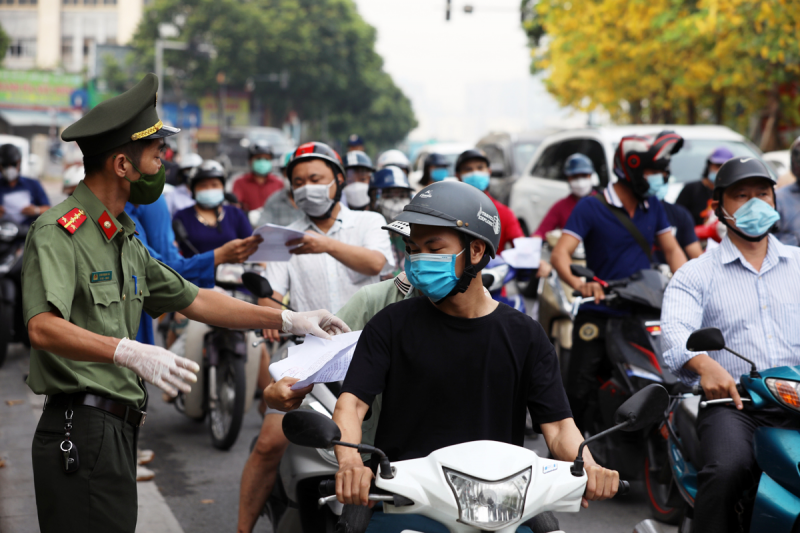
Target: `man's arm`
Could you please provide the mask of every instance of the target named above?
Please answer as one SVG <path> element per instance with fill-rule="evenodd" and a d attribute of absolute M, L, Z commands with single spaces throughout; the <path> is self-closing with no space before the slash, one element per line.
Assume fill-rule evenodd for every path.
<path fill-rule="evenodd" d="M 287 242 L 287 246 L 303 245 L 289 251 L 293 254 L 310 254 L 327 253 L 350 269 L 367 276 L 375 276 L 380 274 L 386 262 L 386 258 L 381 252 L 345 243 L 309 230 L 305 237 Z"/>
<path fill-rule="evenodd" d="M 278 330 L 282 329 L 281 311 L 272 307 L 254 305 L 237 299 L 213 290 L 200 289 L 197 296 L 191 304 L 180 312 L 190 319 L 207 324 L 232 329 L 274 329 Z"/>
<path fill-rule="evenodd" d="M 365 505 L 373 505 L 369 500 L 369 490 L 373 475 L 371 469 L 363 465 L 359 452 L 355 449 L 339 446 L 335 446 L 335 452 L 339 465 L 339 470 L 336 475 L 336 493 L 339 501 L 344 504 Z M 361 426 L 368 410 L 369 406 L 353 394 L 344 392 L 339 396 L 333 415 L 333 419 L 339 427 L 342 434 L 341 441 L 355 444 L 361 443 Z"/>
<path fill-rule="evenodd" d="M 665 231 L 657 236 L 658 243 L 663 252 L 667 262 L 669 264 L 670 268 L 673 273 L 677 272 L 680 267 L 687 262 L 686 256 L 674 236 L 671 231 Z"/>
<path fill-rule="evenodd" d="M 685 251 L 688 256 L 688 259 L 694 259 L 702 255 L 703 251 L 702 247 L 699 242 L 700 241 L 695 241 L 685 247 Z"/>
<path fill-rule="evenodd" d="M 120 339 L 100 335 L 81 328 L 62 318 L 58 311 L 51 311 L 37 314 L 28 321 L 28 332 L 31 344 L 34 349 L 43 350 L 71 360 L 91 362 L 112 363 L 114 354 Z"/>
<path fill-rule="evenodd" d="M 577 456 L 580 445 L 584 439 L 571 417 L 555 422 L 542 424 L 541 428 L 549 449 L 555 458 L 564 461 L 573 461 Z M 588 507 L 588 501 L 601 500 L 613 497 L 617 492 L 619 484 L 619 472 L 600 467 L 594 460 L 588 448 L 584 447 L 583 454 L 585 468 L 588 478 L 587 486 L 582 503 L 582 507 Z"/>
<path fill-rule="evenodd" d="M 580 277 L 574 276 L 571 272 L 570 267 L 572 263 L 571 257 L 580 242 L 580 240 L 570 233 L 563 233 L 555 247 L 551 255 L 551 261 L 560 278 L 574 289 L 579 290 L 584 297 L 589 297 L 594 296 L 596 304 L 605 298 L 605 293 L 599 283 L 595 282 L 584 282 Z"/>

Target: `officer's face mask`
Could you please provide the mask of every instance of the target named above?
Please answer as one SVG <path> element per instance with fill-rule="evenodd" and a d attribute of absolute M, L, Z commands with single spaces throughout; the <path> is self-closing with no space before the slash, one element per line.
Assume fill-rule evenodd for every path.
<path fill-rule="evenodd" d="M 571 193 L 577 197 L 581 198 L 586 196 L 590 194 L 592 190 L 592 183 L 591 178 L 585 177 L 587 178 L 577 178 L 569 180 L 569 185 Z"/>
<path fill-rule="evenodd" d="M 360 210 L 366 208 L 370 201 L 368 192 L 369 190 L 369 184 L 361 182 L 353 182 L 345 187 L 343 191 L 347 200 L 348 206 L 352 209 Z"/>
<path fill-rule="evenodd" d="M 406 251 L 404 267 L 409 282 L 436 304 L 446 297 L 455 287 L 459 279 L 455 272 L 456 258 L 462 254 L 464 250 L 456 254 L 434 254 L 418 253 L 411 255 Z"/>
<path fill-rule="evenodd" d="M 207 189 L 196 192 L 195 197 L 196 202 L 205 208 L 212 209 L 221 205 L 224 199 L 224 190 L 221 188 L 215 188 L 213 189 Z"/>
<path fill-rule="evenodd" d="M 488 172 L 479 171 L 475 171 L 468 174 L 462 176 L 462 181 L 477 188 L 482 191 L 484 191 L 488 188 L 490 181 L 490 177 Z"/>
<path fill-rule="evenodd" d="M 18 179 L 19 175 L 19 171 L 18 171 L 16 166 L 2 167 L 2 174 L 5 179 L 10 183 L 14 182 Z"/>
<path fill-rule="evenodd" d="M 738 230 L 751 240 L 760 241 L 766 236 L 772 227 L 780 218 L 779 213 L 771 206 L 766 202 L 758 198 L 752 198 L 740 206 L 732 216 L 722 206 L 722 210 L 725 219 L 733 222 Z"/>
<path fill-rule="evenodd" d="M 294 190 L 293 195 L 294 200 L 299 209 L 306 213 L 308 216 L 318 218 L 324 216 L 334 204 L 334 200 L 330 196 L 330 189 L 335 186 L 335 180 L 328 184 L 309 184 Z"/>
<path fill-rule="evenodd" d="M 135 171 L 141 175 L 138 181 L 132 181 L 125 176 L 124 179 L 130 183 L 130 193 L 129 202 L 136 205 L 144 205 L 151 204 L 159 198 L 163 191 L 165 183 L 165 167 L 163 163 L 155 174 L 145 174 L 139 170 L 133 162 L 126 156 L 127 161 L 131 164 Z"/>
<path fill-rule="evenodd" d="M 657 174 L 652 174 L 647 177 L 649 188 L 647 192 L 647 196 L 656 196 L 659 200 L 663 200 L 667 193 L 668 189 L 667 176 L 658 172 Z"/>

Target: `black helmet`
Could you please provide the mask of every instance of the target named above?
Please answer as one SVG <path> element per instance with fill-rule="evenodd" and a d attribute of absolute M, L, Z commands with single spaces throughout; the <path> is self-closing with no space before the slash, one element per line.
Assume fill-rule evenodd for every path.
<path fill-rule="evenodd" d="M 288 162 L 286 176 L 291 180 L 292 171 L 295 165 L 304 161 L 316 159 L 322 160 L 332 164 L 344 177 L 345 173 L 341 158 L 338 153 L 326 144 L 319 142 L 309 142 L 299 146 L 294 152 L 290 161 Z M 334 181 L 338 184 L 338 179 Z"/>
<path fill-rule="evenodd" d="M 20 150 L 14 144 L 3 144 L 0 148 L 0 167 L 7 167 L 16 166 L 20 162 L 22 158 Z"/>
<path fill-rule="evenodd" d="M 800 136 L 792 144 L 790 148 L 790 169 L 793 175 L 799 179 L 800 179 Z"/>
<path fill-rule="evenodd" d="M 735 183 L 748 178 L 761 178 L 769 180 L 773 188 L 776 184 L 776 181 L 763 162 L 756 157 L 736 157 L 729 160 L 722 165 L 717 174 L 714 184 L 714 197 L 719 200 L 723 190 L 729 187 Z"/>
<path fill-rule="evenodd" d="M 354 151 L 346 152 L 345 165 L 345 169 L 356 168 L 361 167 L 366 168 L 374 173 L 375 169 L 369 156 L 365 152 L 358 150 Z"/>
<path fill-rule="evenodd" d="M 488 167 L 490 166 L 490 162 L 483 150 L 475 148 L 469 149 L 461 153 L 458 157 L 455 166 L 455 172 L 458 173 L 462 164 L 468 160 L 479 159 L 484 161 Z"/>
<path fill-rule="evenodd" d="M 189 183 L 189 188 L 193 193 L 197 184 L 201 181 L 207 179 L 218 179 L 222 182 L 224 187 L 226 178 L 225 171 L 222 165 L 218 162 L 214 160 L 204 160 L 201 165 L 195 168 L 193 174 L 190 178 Z"/>
<path fill-rule="evenodd" d="M 663 131 L 654 136 L 626 136 L 622 138 L 614 156 L 613 171 L 620 181 L 628 183 L 638 198 L 644 198 L 649 190 L 649 184 L 642 174 L 645 169 L 659 170 L 669 172 L 669 167 L 672 155 L 676 153 L 683 147 L 684 139 L 672 131 Z"/>
<path fill-rule="evenodd" d="M 273 156 L 273 152 L 270 146 L 266 141 L 262 140 L 258 140 L 251 143 L 248 148 L 248 155 L 250 159 L 258 155 L 267 155 L 271 157 Z"/>
<path fill-rule="evenodd" d="M 431 153 L 424 159 L 424 169 L 427 170 L 431 167 L 448 167 L 449 163 L 447 159 L 444 155 L 437 153 Z"/>

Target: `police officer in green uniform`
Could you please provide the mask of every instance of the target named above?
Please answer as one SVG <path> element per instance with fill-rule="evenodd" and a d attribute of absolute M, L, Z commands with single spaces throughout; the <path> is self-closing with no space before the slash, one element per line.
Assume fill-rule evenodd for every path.
<path fill-rule="evenodd" d="M 346 324 L 325 310 L 294 313 L 248 304 L 214 291 L 198 289 L 164 264 L 152 259 L 136 236 L 135 225 L 124 212 L 125 203 L 148 204 L 160 197 L 165 181 L 165 170 L 158 155 L 165 138 L 180 131 L 162 124 L 155 110 L 158 79 L 150 73 L 130 91 L 100 104 L 63 132 L 62 140 L 77 142 L 84 156 L 85 178 L 70 198 L 38 218 L 27 236 L 22 277 L 24 314 L 32 346 L 28 384 L 35 393 L 48 395 L 33 441 L 32 454 L 39 523 L 42 532 L 134 532 L 137 519 L 137 491 L 135 477 L 137 431 L 145 420 L 146 381 L 175 396 L 178 390 L 189 392 L 199 366 L 164 349 L 134 342 L 142 310 L 154 317 L 175 310 L 194 320 L 227 328 L 280 329 L 287 332 L 328 337 L 322 328 L 348 330 Z"/>

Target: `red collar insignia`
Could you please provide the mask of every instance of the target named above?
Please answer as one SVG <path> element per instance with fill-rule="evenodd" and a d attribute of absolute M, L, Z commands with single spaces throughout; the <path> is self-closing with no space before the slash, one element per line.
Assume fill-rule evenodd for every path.
<path fill-rule="evenodd" d="M 102 215 L 98 219 L 98 223 L 106 237 L 110 240 L 118 230 L 107 211 L 104 211 Z"/>
<path fill-rule="evenodd" d="M 58 223 L 67 230 L 70 234 L 74 234 L 77 230 L 87 218 L 85 212 L 79 208 L 74 208 L 63 216 L 58 219 Z"/>

